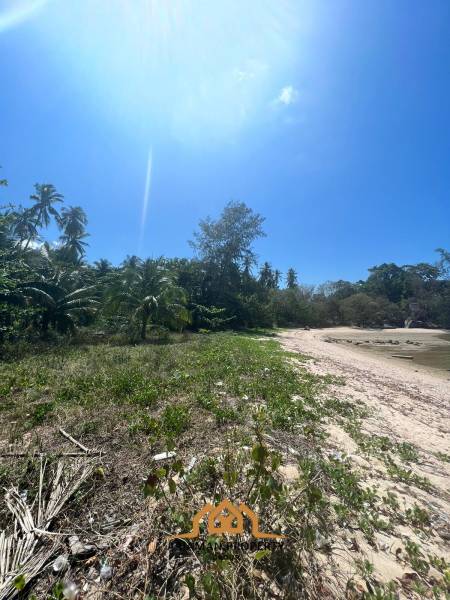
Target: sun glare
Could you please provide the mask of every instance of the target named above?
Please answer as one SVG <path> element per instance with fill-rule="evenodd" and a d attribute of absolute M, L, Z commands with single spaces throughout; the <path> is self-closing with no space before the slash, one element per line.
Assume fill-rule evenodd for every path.
<path fill-rule="evenodd" d="M 186 0 L 122 0 L 71 2 L 53 0 L 48 6 L 46 19 L 39 19 L 39 28 L 46 42 L 56 48 L 53 57 L 66 72 L 70 72 L 89 97 L 102 104 L 102 112 L 129 129 L 143 129 L 147 138 L 158 128 L 164 128 L 165 133 L 183 141 L 232 139 L 246 126 L 250 125 L 263 115 L 271 101 L 286 82 L 281 78 L 291 69 L 295 59 L 299 4 L 293 0 L 255 0 L 243 3 L 239 0 L 231 0 L 221 3 Z"/>
<path fill-rule="evenodd" d="M 47 3 L 47 0 L 4 0 L 0 8 L 0 32 L 4 31 L 22 22 L 33 15 Z"/>

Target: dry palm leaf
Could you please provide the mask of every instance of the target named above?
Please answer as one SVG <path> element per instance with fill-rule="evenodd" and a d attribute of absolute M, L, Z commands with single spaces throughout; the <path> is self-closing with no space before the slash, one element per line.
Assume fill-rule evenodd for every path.
<path fill-rule="evenodd" d="M 58 462 L 53 472 L 46 477 L 46 460 L 41 458 L 39 485 L 37 495 L 31 507 L 15 487 L 6 491 L 5 502 L 12 516 L 10 526 L 0 533 L 0 600 L 13 599 L 18 593 L 17 579 L 26 584 L 40 573 L 43 567 L 59 546 L 59 541 L 48 542 L 50 525 L 60 512 L 68 500 L 93 471 L 92 459 L 84 459 L 70 463 Z M 45 480 L 47 489 L 43 489 Z"/>

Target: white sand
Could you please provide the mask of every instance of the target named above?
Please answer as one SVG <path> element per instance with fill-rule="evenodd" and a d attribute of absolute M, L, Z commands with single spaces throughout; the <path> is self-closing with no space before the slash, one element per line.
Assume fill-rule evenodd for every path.
<path fill-rule="evenodd" d="M 308 331 L 300 330 L 289 330 L 280 335 L 281 341 L 287 349 L 305 354 L 319 361 L 309 367 L 315 372 L 345 377 L 345 395 L 367 404 L 375 409 L 382 429 L 390 431 L 393 435 L 416 444 L 425 452 L 440 452 L 450 453 L 450 382 L 440 375 L 425 368 L 412 368 L 410 362 L 392 361 L 384 356 L 360 350 L 358 346 L 326 343 L 324 337 L 336 335 L 354 335 L 355 330 L 348 328 L 325 329 Z M 391 335 L 399 330 L 390 330 Z"/>
<path fill-rule="evenodd" d="M 305 364 L 310 371 L 322 375 L 329 374 L 341 377 L 345 380 L 345 386 L 334 385 L 327 389 L 326 394 L 366 405 L 371 409 L 372 416 L 364 420 L 363 429 L 366 433 L 387 436 L 397 442 L 407 441 L 415 445 L 421 454 L 419 464 L 411 463 L 411 469 L 417 474 L 428 478 L 436 489 L 431 494 L 415 487 L 390 480 L 382 461 L 362 456 L 353 440 L 335 423 L 328 423 L 329 444 L 351 456 L 354 464 L 367 484 L 379 486 L 380 490 L 393 490 L 402 500 L 404 507 L 417 503 L 431 513 L 435 527 L 432 539 L 419 541 L 425 551 L 450 558 L 450 464 L 438 459 L 435 454 L 439 452 L 450 454 L 450 382 L 447 374 L 421 367 L 411 366 L 410 361 L 393 360 L 350 343 L 328 343 L 323 340 L 328 337 L 350 338 L 362 335 L 366 340 L 372 335 L 379 337 L 381 332 L 357 330 L 343 327 L 309 331 L 301 330 L 290 330 L 280 333 L 280 341 L 287 350 L 307 355 L 311 359 Z M 404 527 L 403 535 L 398 533 L 385 541 L 391 546 L 389 550 L 370 551 L 369 559 L 374 563 L 379 577 L 384 580 L 399 578 L 399 573 L 408 571 L 406 563 L 399 562 L 392 550 L 408 538 L 415 539 L 415 533 L 412 529 Z M 422 330 L 412 330 L 409 334 L 420 336 L 441 333 Z M 405 330 L 388 330 L 387 334 L 392 338 L 397 335 L 404 335 Z"/>

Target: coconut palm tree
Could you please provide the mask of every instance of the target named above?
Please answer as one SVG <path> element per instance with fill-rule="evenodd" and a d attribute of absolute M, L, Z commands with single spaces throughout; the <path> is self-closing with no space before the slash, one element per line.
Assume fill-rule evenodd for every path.
<path fill-rule="evenodd" d="M 62 271 L 49 278 L 42 278 L 36 281 L 23 284 L 19 287 L 21 292 L 32 304 L 41 308 L 41 325 L 44 332 L 50 327 L 62 333 L 74 333 L 79 317 L 95 313 L 100 303 L 95 298 L 96 286 L 74 287 L 74 281 L 73 274 Z"/>
<path fill-rule="evenodd" d="M 29 197 L 35 203 L 29 208 L 18 207 L 18 209 L 13 211 L 12 231 L 19 247 L 27 250 L 31 243 L 39 239 L 39 228 L 48 226 L 52 216 L 56 219 L 59 225 L 59 214 L 53 204 L 63 201 L 63 196 L 57 192 L 54 186 L 50 184 L 35 184 L 36 193 Z"/>
<path fill-rule="evenodd" d="M 57 219 L 58 225 L 63 231 L 65 237 L 77 237 L 85 233 L 85 227 L 88 221 L 85 211 L 80 206 L 73 207 L 72 205 L 68 207 L 63 207 L 60 214 Z"/>
<path fill-rule="evenodd" d="M 69 262 L 76 263 L 74 264 L 80 263 L 86 252 L 85 247 L 88 246 L 87 242 L 83 241 L 89 234 L 85 233 L 77 236 L 61 236 L 62 245 L 60 249 L 61 254 L 63 259 Z"/>
<path fill-rule="evenodd" d="M 33 211 L 36 216 L 36 224 L 40 227 L 48 227 L 52 215 L 56 220 L 59 218 L 59 214 L 54 205 L 58 202 L 63 202 L 64 196 L 57 192 L 55 187 L 51 184 L 35 184 L 36 193 L 30 196 L 30 199 L 34 201 L 35 203 L 32 208 Z"/>
<path fill-rule="evenodd" d="M 168 325 L 172 327 L 182 328 L 190 322 L 190 314 L 186 307 L 187 300 L 185 292 L 181 287 L 177 286 L 160 261 L 148 259 L 143 262 L 133 261 L 131 265 L 127 264 L 117 276 L 110 290 L 110 303 L 118 309 L 123 309 L 140 323 L 141 339 L 146 340 L 148 323 Z"/>
<path fill-rule="evenodd" d="M 32 209 L 20 207 L 19 210 L 14 212 L 13 229 L 13 233 L 19 248 L 22 248 L 25 240 L 27 240 L 25 248 L 27 248 L 31 242 L 36 241 L 39 237 L 36 221 L 36 217 Z"/>
<path fill-rule="evenodd" d="M 100 277 L 103 277 L 111 272 L 114 268 L 112 264 L 109 260 L 102 258 L 94 262 L 94 267 L 96 275 Z"/>
<path fill-rule="evenodd" d="M 85 248 L 88 244 L 84 240 L 88 235 L 85 231 L 85 227 L 87 223 L 87 218 L 86 214 L 80 206 L 75 207 L 71 206 L 67 208 L 62 208 L 61 214 L 57 218 L 58 226 L 62 229 L 63 233 L 60 237 L 61 245 L 61 251 L 63 258 L 71 262 L 77 263 L 81 260 L 85 253 Z"/>

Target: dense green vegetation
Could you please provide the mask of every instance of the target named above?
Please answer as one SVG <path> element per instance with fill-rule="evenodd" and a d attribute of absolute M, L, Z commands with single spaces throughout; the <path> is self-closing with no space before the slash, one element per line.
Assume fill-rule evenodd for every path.
<path fill-rule="evenodd" d="M 106 258 L 91 264 L 85 260 L 87 216 L 81 207 L 65 206 L 63 196 L 50 184 L 36 184 L 29 206 L 5 205 L 0 211 L 0 339 L 3 344 L 42 337 L 49 339 L 84 328 L 98 335 L 116 335 L 135 341 L 173 329 L 214 330 L 228 328 L 352 324 L 364 326 L 411 325 L 450 327 L 450 253 L 440 248 L 437 264 L 422 263 L 402 266 L 385 264 L 371 268 L 367 280 L 354 283 L 344 281 L 330 282 L 317 287 L 302 285 L 295 270 L 289 269 L 283 286 L 283 274 L 265 261 L 258 272 L 253 242 L 264 235 L 262 217 L 240 202 L 230 202 L 217 220 L 202 220 L 191 244 L 195 251 L 195 258 L 172 258 L 144 259 L 128 255 L 120 266 L 113 266 Z M 51 243 L 44 235 L 52 222 L 60 229 L 59 241 Z"/>

